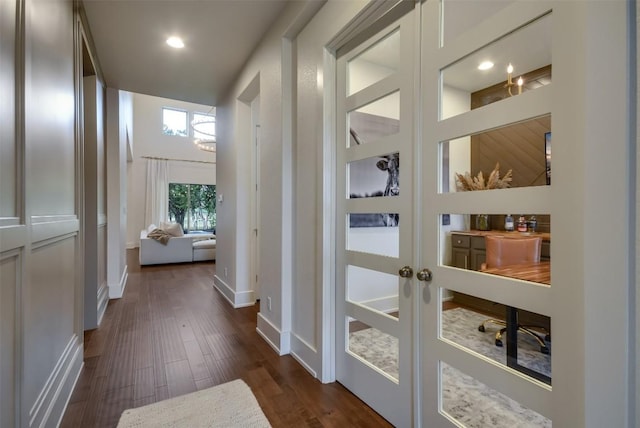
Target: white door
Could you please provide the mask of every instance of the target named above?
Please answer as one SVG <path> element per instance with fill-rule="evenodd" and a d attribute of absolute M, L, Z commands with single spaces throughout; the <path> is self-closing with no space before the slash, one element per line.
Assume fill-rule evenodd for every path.
<path fill-rule="evenodd" d="M 551 287 L 542 276 L 548 266 L 551 220 L 550 198 L 545 151 L 551 131 L 551 24 L 553 15 L 543 2 L 505 2 L 488 5 L 471 2 L 426 2 L 423 7 L 421 80 L 423 85 L 420 198 L 422 231 L 422 261 L 416 270 L 427 268 L 433 273 L 433 281 L 422 283 L 421 300 L 422 426 L 523 426 L 538 427 L 551 426 L 551 372 L 550 341 L 541 328 L 550 323 Z M 485 235 L 493 234 L 510 238 L 526 236 L 541 237 L 544 246 L 542 261 L 534 267 L 543 274 L 526 280 L 513 278 L 524 273 L 524 263 L 512 264 L 512 271 L 479 272 L 487 256 Z M 476 177 L 481 170 L 487 180 L 497 162 L 502 179 L 512 170 L 511 188 L 476 191 L 456 190 L 456 173 Z M 518 316 L 521 324 L 532 321 L 534 334 L 539 334 L 541 341 L 521 332 L 510 331 L 496 343 L 500 326 L 487 322 L 484 333 L 478 329 L 486 318 L 502 318 L 506 315 Z M 531 217 L 536 216 L 535 230 L 508 232 L 504 227 L 507 214 L 525 219 L 526 227 L 535 226 Z M 478 231 L 486 221 L 475 222 L 478 215 L 487 215 L 489 231 Z"/>
<path fill-rule="evenodd" d="M 413 345 L 412 339 L 414 284 L 409 266 L 414 263 L 412 170 L 414 141 L 413 122 L 414 109 L 413 70 L 414 38 L 412 13 L 340 57 L 337 63 L 337 147 L 336 296 L 336 376 L 339 381 L 396 426 L 412 425 Z"/>

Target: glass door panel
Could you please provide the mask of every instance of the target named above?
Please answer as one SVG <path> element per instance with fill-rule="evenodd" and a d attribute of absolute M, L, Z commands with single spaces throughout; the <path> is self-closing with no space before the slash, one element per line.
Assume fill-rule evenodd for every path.
<path fill-rule="evenodd" d="M 413 263 L 412 232 L 412 162 L 400 163 L 400 159 L 413 159 L 413 14 L 409 14 L 337 60 L 337 158 L 336 293 L 336 379 L 396 426 L 411 426 L 413 422 L 412 383 L 412 312 L 411 275 L 399 276 L 399 270 Z"/>
<path fill-rule="evenodd" d="M 348 85 L 347 95 L 351 95 L 364 89 L 398 72 L 400 64 L 400 51 L 399 46 L 401 42 L 399 30 L 395 30 L 383 39 L 379 40 L 373 45 L 349 61 L 347 65 Z"/>
<path fill-rule="evenodd" d="M 348 113 L 349 133 L 350 134 L 349 143 L 350 147 L 363 144 L 387 140 L 387 137 L 398 134 L 400 130 L 400 121 L 398 120 L 400 112 L 400 95 L 397 91 Z"/>
<path fill-rule="evenodd" d="M 551 80 L 551 36 L 552 14 L 548 13 L 530 23 L 471 53 L 452 64 L 442 69 L 441 119 L 446 119 L 476 108 L 507 99 L 550 84 Z"/>
<path fill-rule="evenodd" d="M 523 406 L 518 402 L 499 392 L 474 378 L 442 361 L 440 368 L 440 377 L 442 381 L 442 408 L 443 414 L 468 428 L 501 427 L 544 428 L 551 428 L 551 421 L 535 411 Z M 461 401 L 466 404 L 461 406 Z"/>
<path fill-rule="evenodd" d="M 551 133 L 551 12 L 547 3 L 494 1 L 480 20 L 455 28 L 464 19 L 452 16 L 456 8 L 450 0 L 423 3 L 422 58 L 428 58 L 421 71 L 423 110 L 420 168 L 421 266 L 431 269 L 433 280 L 424 283 L 420 304 L 421 348 L 422 426 L 436 427 L 456 425 L 469 427 L 550 426 L 552 373 L 551 366 L 551 233 L 549 163 L 546 153 Z M 479 67 L 486 60 L 494 64 Z"/>

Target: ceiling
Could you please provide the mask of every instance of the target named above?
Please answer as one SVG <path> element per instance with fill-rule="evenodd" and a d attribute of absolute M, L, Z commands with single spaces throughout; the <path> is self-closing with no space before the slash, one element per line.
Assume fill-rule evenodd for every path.
<path fill-rule="evenodd" d="M 133 92 L 207 105 L 215 105 L 221 101 L 254 49 L 288 2 L 287 0 L 83 0 L 90 31 L 95 45 L 96 55 L 107 86 Z M 169 36 L 180 36 L 186 45 L 183 49 L 170 48 L 165 42 Z"/>

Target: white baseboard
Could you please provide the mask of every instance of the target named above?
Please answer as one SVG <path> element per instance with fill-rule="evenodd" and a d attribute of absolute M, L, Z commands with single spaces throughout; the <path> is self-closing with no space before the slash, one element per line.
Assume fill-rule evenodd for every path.
<path fill-rule="evenodd" d="M 316 349 L 297 335 L 291 333 L 291 356 L 303 366 L 314 378 L 318 378 L 317 371 L 312 367 L 317 365 L 318 361 L 318 353 Z"/>
<path fill-rule="evenodd" d="M 34 403 L 30 407 L 28 418 L 28 426 L 33 427 L 57 426 L 61 420 L 73 390 L 73 388 L 82 368 L 83 360 L 83 348 L 82 343 L 75 334 L 70 340 Z"/>
<path fill-rule="evenodd" d="M 109 284 L 109 298 L 112 299 L 120 298 L 123 296 L 125 288 L 127 283 L 128 273 L 128 265 L 125 265 L 119 284 Z"/>
<path fill-rule="evenodd" d="M 100 287 L 98 291 L 97 302 L 97 325 L 99 326 L 101 322 L 107 307 L 109 299 L 109 288 L 107 283 L 103 283 Z"/>
<path fill-rule="evenodd" d="M 230 303 L 232 307 L 237 308 L 252 306 L 256 303 L 253 290 L 246 291 L 242 292 L 237 292 L 233 289 L 226 283 L 216 274 L 214 277 L 214 286 L 223 296 Z"/>
<path fill-rule="evenodd" d="M 280 356 L 289 354 L 291 349 L 290 342 L 290 332 L 283 332 L 274 325 L 260 313 L 258 313 L 256 331 L 276 352 Z"/>

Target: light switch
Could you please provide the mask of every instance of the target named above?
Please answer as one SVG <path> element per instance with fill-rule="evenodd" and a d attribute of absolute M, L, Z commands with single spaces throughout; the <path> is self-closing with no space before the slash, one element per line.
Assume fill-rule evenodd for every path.
<path fill-rule="evenodd" d="M 218 196 L 218 202 L 221 203 L 223 202 L 223 195 L 221 192 Z"/>

